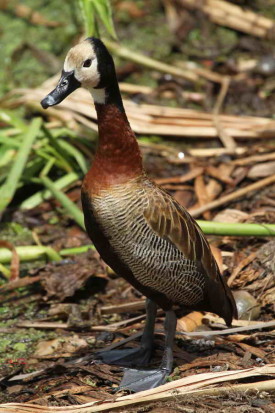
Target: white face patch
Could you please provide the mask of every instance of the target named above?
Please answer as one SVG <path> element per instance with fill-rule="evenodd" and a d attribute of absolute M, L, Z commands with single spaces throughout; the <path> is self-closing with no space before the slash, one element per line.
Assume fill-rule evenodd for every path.
<path fill-rule="evenodd" d="M 86 40 L 78 44 L 69 50 L 64 63 L 64 71 L 69 72 L 74 70 L 74 75 L 77 80 L 81 83 L 81 86 L 87 89 L 91 92 L 95 102 L 100 103 L 105 103 L 105 89 L 93 89 L 99 84 L 100 80 L 100 75 L 98 69 L 98 63 L 97 58 L 92 45 L 89 41 Z"/>
<path fill-rule="evenodd" d="M 105 89 L 97 89 L 91 88 L 90 91 L 94 100 L 95 103 L 104 104 L 105 104 L 106 100 L 106 93 Z"/>

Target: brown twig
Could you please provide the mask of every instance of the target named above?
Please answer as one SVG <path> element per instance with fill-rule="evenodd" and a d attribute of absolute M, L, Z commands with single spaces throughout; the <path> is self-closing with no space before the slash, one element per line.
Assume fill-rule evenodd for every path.
<path fill-rule="evenodd" d="M 227 175 L 228 174 L 223 173 L 217 168 L 211 165 L 209 165 L 206 169 L 206 173 L 210 176 L 223 182 L 229 185 L 233 185 L 234 184 L 234 180 Z"/>
<path fill-rule="evenodd" d="M 206 187 L 204 180 L 204 176 L 200 175 L 195 178 L 194 187 L 195 191 L 198 201 L 200 207 L 204 206 L 205 205 L 209 202 L 209 199 Z M 205 211 L 203 214 L 204 219 L 206 220 L 210 220 L 210 211 Z"/>
<path fill-rule="evenodd" d="M 231 162 L 234 165 L 241 165 L 241 166 L 253 164 L 267 161 L 271 160 L 275 160 L 275 152 L 271 152 L 273 153 L 268 153 L 264 154 L 254 155 L 247 157 L 239 159 L 237 159 Z"/>
<path fill-rule="evenodd" d="M 222 0 L 179 0 L 182 5 L 190 9 L 198 9 L 206 13 L 210 20 L 217 24 L 225 26 L 259 37 L 269 37 L 274 29 L 274 21 L 265 17 L 259 15 L 253 12 Z"/>
<path fill-rule="evenodd" d="M 16 327 L 25 328 L 29 328 L 48 329 L 66 329 L 68 328 L 68 324 L 66 323 L 55 322 L 31 321 L 33 322 L 27 321 L 22 321 L 18 323 L 17 322 Z"/>
<path fill-rule="evenodd" d="M 17 17 L 22 18 L 30 22 L 31 24 L 38 25 L 55 28 L 63 25 L 63 23 L 46 19 L 45 18 L 42 14 L 32 9 L 28 6 L 23 4 L 14 4 L 13 7 L 9 7 L 11 2 L 5 1 L 1 1 L 0 5 L 0 9 L 5 10 L 7 9 L 13 12 Z"/>
<path fill-rule="evenodd" d="M 205 168 L 200 167 L 196 167 L 187 173 L 183 175 L 171 177 L 163 178 L 156 179 L 155 182 L 159 185 L 161 185 L 171 183 L 184 183 L 188 181 L 192 180 L 203 173 L 204 169 Z"/>
<path fill-rule="evenodd" d="M 231 80 L 229 76 L 225 76 L 222 82 L 219 94 L 216 101 L 215 105 L 213 109 L 213 121 L 215 126 L 216 126 L 219 137 L 223 144 L 227 149 L 233 153 L 234 153 L 237 145 L 233 138 L 230 134 L 226 132 L 220 120 L 220 113 L 222 106 L 230 85 Z"/>
<path fill-rule="evenodd" d="M 231 286 L 233 282 L 239 274 L 241 270 L 253 261 L 257 255 L 255 252 L 252 252 L 249 256 L 240 261 L 240 263 L 235 267 L 230 276 L 227 282 L 228 285 Z"/>
<path fill-rule="evenodd" d="M 33 322 L 26 321 L 22 321 L 16 324 L 17 327 L 29 328 L 52 329 L 70 329 L 71 327 L 66 323 L 53 322 L 37 321 L 31 321 Z M 142 320 L 146 317 L 145 314 L 139 316 L 128 319 L 115 323 L 107 325 L 90 326 L 89 329 L 92 331 L 115 331 L 121 327 L 124 326 L 129 325 Z"/>
<path fill-rule="evenodd" d="M 10 282 L 17 280 L 19 278 L 20 260 L 19 256 L 13 244 L 9 242 L 4 240 L 0 240 L 0 247 L 6 248 L 12 251 L 12 257 L 10 267 Z"/>
<path fill-rule="evenodd" d="M 127 82 L 120 82 L 119 85 L 121 92 L 131 94 L 141 94 L 148 95 L 158 91 L 158 90 L 148 86 L 136 84 L 132 84 Z M 201 101 L 204 99 L 204 95 L 202 93 L 194 92 L 181 91 L 180 94 L 181 95 L 183 99 L 189 100 L 197 102 Z"/>
<path fill-rule="evenodd" d="M 250 383 L 236 384 L 230 386 L 226 386 L 215 388 L 211 388 L 200 390 L 196 390 L 191 393 L 200 395 L 202 394 L 211 396 L 212 395 L 220 395 L 226 394 L 226 395 L 234 393 L 235 394 L 239 392 L 243 394 L 245 393 L 243 392 L 254 390 L 258 392 L 263 391 L 271 391 L 275 389 L 275 379 L 270 379 L 272 380 L 268 380 L 259 382 Z"/>
<path fill-rule="evenodd" d="M 25 287 L 26 286 L 34 283 L 40 281 L 41 277 L 39 276 L 32 276 L 34 277 L 29 277 L 19 278 L 9 282 L 0 287 L 0 293 L 13 290 L 17 288 Z"/>
<path fill-rule="evenodd" d="M 202 158 L 209 157 L 215 157 L 228 154 L 232 154 L 232 150 L 231 149 L 223 148 L 195 148 L 191 149 L 188 149 L 188 152 L 191 156 L 196 157 L 204 157 Z M 241 155 L 245 153 L 248 149 L 244 147 L 236 147 L 235 150 L 235 154 Z"/>
<path fill-rule="evenodd" d="M 275 327 L 275 321 L 271 321 L 269 322 L 261 322 L 257 324 L 231 328 L 226 328 L 222 330 L 217 331 L 208 331 L 190 332 L 180 333 L 182 332 L 177 332 L 177 334 L 181 335 L 203 337 L 211 336 L 228 335 L 241 332 L 250 331 L 266 328 L 271 328 Z"/>
<path fill-rule="evenodd" d="M 124 313 L 129 312 L 140 310 L 145 308 L 145 300 L 141 300 L 133 302 L 118 305 L 114 305 L 102 307 L 101 308 L 100 310 L 101 314 L 111 314 L 116 313 L 116 314 L 120 313 Z"/>
<path fill-rule="evenodd" d="M 261 349 L 254 347 L 245 343 L 237 342 L 235 343 L 244 350 L 252 354 L 257 357 L 262 358 L 260 359 L 265 359 L 265 358 L 267 355 L 267 353 Z"/>
<path fill-rule="evenodd" d="M 233 192 L 233 193 L 224 196 L 203 206 L 189 211 L 192 216 L 196 217 L 200 216 L 203 212 L 207 211 L 212 210 L 225 204 L 231 201 L 233 201 L 255 190 L 260 189 L 271 184 L 275 182 L 275 174 L 271 176 L 258 181 L 245 187 Z"/>
<path fill-rule="evenodd" d="M 183 69 L 161 62 L 139 53 L 135 52 L 112 41 L 108 39 L 104 39 L 106 46 L 115 54 L 120 57 L 134 62 L 140 65 L 146 66 L 151 69 L 170 74 L 174 76 L 186 79 L 193 82 L 197 82 L 199 79 L 199 75 L 192 70 L 188 69 Z M 203 74 L 200 75 L 203 76 Z"/>

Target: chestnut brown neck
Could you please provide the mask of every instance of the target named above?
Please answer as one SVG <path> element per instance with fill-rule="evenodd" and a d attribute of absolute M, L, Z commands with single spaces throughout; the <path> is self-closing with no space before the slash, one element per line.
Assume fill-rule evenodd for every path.
<path fill-rule="evenodd" d="M 107 189 L 113 185 L 122 184 L 141 175 L 143 171 L 141 153 L 135 136 L 130 126 L 123 108 L 113 103 L 99 104 L 95 103 L 98 119 L 98 125 L 99 141 L 98 146 L 92 166 L 85 178 L 84 187 L 88 187 L 89 191 L 96 194 L 102 189 Z"/>

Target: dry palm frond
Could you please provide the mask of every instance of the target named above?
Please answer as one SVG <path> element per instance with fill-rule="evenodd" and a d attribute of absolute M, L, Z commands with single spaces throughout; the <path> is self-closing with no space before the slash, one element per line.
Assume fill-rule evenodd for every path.
<path fill-rule="evenodd" d="M 9 403 L 0 405 L 0 413 L 36 413 L 49 413 L 53 412 L 58 413 L 63 413 L 67 412 L 76 413 L 88 413 L 104 411 L 110 411 L 119 407 L 123 407 L 153 401 L 168 400 L 172 400 L 188 394 L 222 394 L 229 391 L 236 392 L 254 389 L 263 391 L 274 390 L 275 386 L 275 380 L 273 379 L 275 375 L 275 364 L 270 364 L 262 367 L 255 367 L 242 370 L 215 372 L 197 374 L 174 381 L 165 384 L 156 388 L 133 394 L 116 398 L 112 400 L 101 400 L 95 401 L 81 405 L 58 407 L 49 407 L 27 403 Z M 228 385 L 224 387 L 212 387 L 220 383 L 236 381 L 250 378 L 249 383 Z M 263 378 L 270 375 L 270 380 L 256 382 L 255 378 Z"/>
<path fill-rule="evenodd" d="M 175 136 L 189 138 L 204 138 L 206 139 L 219 137 L 219 131 L 216 125 L 213 114 L 190 109 L 174 108 L 162 106 L 143 104 L 137 104 L 129 100 L 124 99 L 125 108 L 132 128 L 137 134 L 145 134 Z M 44 112 L 39 103 L 44 96 L 55 87 L 57 80 L 56 76 L 44 82 L 38 89 L 29 89 L 14 91 L 14 94 L 21 94 L 18 98 L 12 97 L 4 103 L 10 107 L 24 104 L 36 110 L 40 110 L 51 118 L 56 119 L 74 129 L 79 124 L 87 126 L 94 130 L 97 129 L 95 110 L 91 103 L 91 97 L 88 91 L 83 89 L 79 89 L 69 96 L 59 105 Z M 219 115 L 219 125 L 228 136 L 238 139 L 246 139 L 273 138 L 275 127 L 275 120 L 260 117 L 224 115 Z"/>

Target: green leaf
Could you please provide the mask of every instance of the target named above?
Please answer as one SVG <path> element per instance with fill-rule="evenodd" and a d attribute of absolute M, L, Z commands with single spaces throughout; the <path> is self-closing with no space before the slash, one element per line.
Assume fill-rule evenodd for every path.
<path fill-rule="evenodd" d="M 51 133 L 52 132 L 43 125 L 42 128 L 45 134 L 48 138 L 49 140 L 49 144 L 44 145 L 44 149 L 49 153 L 52 155 L 49 159 L 55 156 L 56 162 L 59 160 L 59 162 L 62 168 L 67 172 L 71 172 L 73 169 L 73 165 L 71 164 L 71 160 L 69 156 L 62 149 L 60 145 L 60 140 L 55 139 Z"/>
<path fill-rule="evenodd" d="M 5 134 L 1 133 L 0 134 L 0 144 L 3 144 L 10 147 L 16 148 L 20 147 L 20 141 L 19 143 L 16 139 L 12 139 L 9 137 L 5 136 Z"/>
<path fill-rule="evenodd" d="M 28 125 L 27 125 L 18 117 L 11 111 L 0 109 L 0 120 L 6 123 L 7 124 L 11 125 L 15 128 L 18 129 L 23 132 L 26 132 L 28 128 Z"/>
<path fill-rule="evenodd" d="M 27 183 L 29 183 L 33 177 L 37 177 L 40 171 L 45 163 L 43 159 L 39 157 L 34 157 L 33 159 L 29 160 L 24 169 L 24 173 L 22 177 L 22 184 Z"/>
<path fill-rule="evenodd" d="M 29 209 L 33 208 L 37 206 L 42 202 L 52 197 L 52 192 L 48 190 L 44 190 L 36 193 L 27 199 L 22 203 L 20 207 L 23 209 Z M 54 186 L 59 190 L 63 189 L 68 186 L 75 182 L 79 179 L 78 175 L 73 172 L 71 172 L 54 182 Z"/>
<path fill-rule="evenodd" d="M 117 37 L 114 26 L 112 16 L 112 11 L 111 6 L 109 0 L 91 0 L 93 3 L 95 11 L 96 10 L 99 17 L 105 26 L 105 27 L 110 35 L 115 39 L 117 39 Z"/>
<path fill-rule="evenodd" d="M 97 19 L 100 19 L 109 34 L 115 39 L 117 39 L 112 17 L 112 9 L 109 0 L 77 0 L 83 17 L 86 35 L 89 36 L 94 35 L 99 36 L 97 24 Z"/>
<path fill-rule="evenodd" d="M 68 143 L 69 142 L 63 140 L 59 140 L 59 143 L 60 147 L 64 149 L 70 156 L 74 157 L 79 166 L 84 174 L 86 174 L 88 169 L 87 166 L 86 161 L 84 157 L 81 152 L 72 145 Z"/>
<path fill-rule="evenodd" d="M 54 156 L 55 160 L 55 164 L 60 168 L 67 172 L 72 172 L 73 168 L 70 164 L 60 153 L 62 151 L 58 151 L 54 148 L 49 145 L 45 145 L 43 149 L 40 149 L 36 151 L 37 154 L 48 161 L 49 160 L 51 160 Z"/>
<path fill-rule="evenodd" d="M 91 0 L 78 0 L 79 5 L 82 15 L 84 21 L 85 31 L 85 32 L 87 36 L 94 35 L 96 34 L 95 16 L 95 12 Z"/>
<path fill-rule="evenodd" d="M 3 145 L 0 149 L 0 168 L 7 167 L 12 161 L 15 155 L 16 151 L 5 145 Z"/>
<path fill-rule="evenodd" d="M 18 184 L 21 177 L 26 164 L 34 142 L 38 134 L 41 127 L 42 119 L 40 118 L 35 118 L 30 125 L 28 129 L 16 156 L 5 182 L 0 189 L 0 211 L 3 211 L 6 207 L 11 201 L 15 193 Z"/>
<path fill-rule="evenodd" d="M 84 223 L 84 219 L 82 211 L 78 208 L 76 204 L 70 200 L 68 196 L 66 195 L 55 186 L 54 182 L 49 179 L 50 178 L 43 176 L 45 177 L 41 177 L 41 180 L 44 184 L 46 188 L 50 190 L 53 196 L 58 200 L 68 213 L 77 223 L 81 228 L 85 229 Z"/>
<path fill-rule="evenodd" d="M 15 343 L 14 346 L 14 350 L 20 351 L 22 352 L 26 351 L 26 347 L 27 347 L 26 343 L 22 343 L 18 342 L 20 343 Z"/>

